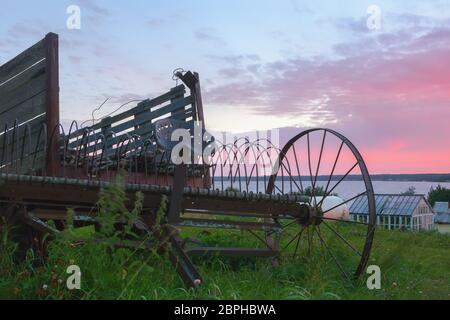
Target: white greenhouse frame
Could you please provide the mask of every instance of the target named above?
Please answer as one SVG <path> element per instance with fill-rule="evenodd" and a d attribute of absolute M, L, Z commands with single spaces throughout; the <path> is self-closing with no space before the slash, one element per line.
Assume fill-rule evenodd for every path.
<path fill-rule="evenodd" d="M 392 215 L 377 215 L 376 224 L 380 226 L 389 230 L 397 229 L 416 230 L 434 230 L 433 213 L 426 213 L 412 216 Z M 350 220 L 357 222 L 368 223 L 368 216 L 364 214 L 350 214 Z"/>

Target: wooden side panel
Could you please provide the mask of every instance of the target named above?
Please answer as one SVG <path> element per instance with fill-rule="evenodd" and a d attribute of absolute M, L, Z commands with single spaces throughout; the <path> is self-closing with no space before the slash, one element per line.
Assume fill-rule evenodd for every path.
<path fill-rule="evenodd" d="M 30 111 L 30 106 L 34 104 L 29 101 L 46 90 L 46 79 L 45 60 L 41 59 L 30 67 L 23 70 L 19 69 L 14 72 L 8 68 L 4 69 L 5 74 L 0 72 L 0 78 L 10 77 L 0 85 L 0 121 L 2 124 L 6 123 L 11 127 L 17 118 L 19 125 L 24 122 L 38 115 L 46 112 L 43 104 L 38 108 L 36 104 L 34 109 Z M 16 65 L 14 62 L 16 58 L 6 64 L 10 66 Z M 22 62 L 18 67 L 23 67 L 29 65 Z M 28 112 L 33 111 L 32 114 Z"/>
<path fill-rule="evenodd" d="M 32 163 L 35 170 L 46 169 L 47 174 L 54 174 L 59 166 L 58 146 L 59 142 L 59 130 L 53 131 L 59 122 L 58 38 L 56 34 L 50 33 L 45 38 L 0 67 L 0 171 L 8 171 L 22 173 L 30 172 L 28 161 Z"/>
<path fill-rule="evenodd" d="M 133 135 L 139 135 L 142 141 L 148 138 L 153 132 L 153 124 L 156 120 L 169 117 L 185 120 L 192 118 L 192 96 L 185 96 L 185 87 L 181 85 L 160 96 L 150 100 L 146 100 L 140 103 L 135 107 L 122 113 L 104 119 L 99 123 L 85 129 L 81 129 L 70 135 L 70 140 L 69 147 L 90 154 L 99 148 L 95 145 L 95 141 L 99 142 L 99 135 L 102 134 L 107 137 L 106 148 L 113 154 L 119 143 L 126 140 Z M 86 130 L 89 130 L 89 135 L 86 137 Z M 103 144 L 99 147 L 103 148 Z"/>
<path fill-rule="evenodd" d="M 1 66 L 0 67 L 0 85 L 9 79 L 23 71 L 31 66 L 37 62 L 45 58 L 45 42 L 46 41 L 42 40 L 37 43 L 14 58 Z"/>
<path fill-rule="evenodd" d="M 11 85 L 7 87 L 0 87 L 0 115 L 1 123 L 12 127 L 16 120 L 19 125 L 41 114 L 46 113 L 45 103 L 46 77 L 45 73 L 33 78 L 27 79 L 28 81 L 18 86 L 14 86 L 13 82 L 10 83 Z"/>

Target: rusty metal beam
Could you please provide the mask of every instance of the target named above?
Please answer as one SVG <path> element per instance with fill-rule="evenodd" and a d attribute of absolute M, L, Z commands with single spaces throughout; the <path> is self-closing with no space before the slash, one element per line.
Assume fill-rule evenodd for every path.
<path fill-rule="evenodd" d="M 40 219 L 32 214 L 28 212 L 23 212 L 23 214 L 21 218 L 22 222 L 23 222 L 31 227 L 36 230 L 43 234 L 48 234 L 51 236 L 53 236 L 60 232 L 56 229 L 52 227 L 45 222 Z"/>
<path fill-rule="evenodd" d="M 182 241 L 176 236 L 172 236 L 169 238 L 170 248 L 168 252 L 169 256 L 169 260 L 176 269 L 186 286 L 193 288 L 197 287 L 203 283 L 203 280 L 200 274 L 186 253 L 182 246 Z"/>
<path fill-rule="evenodd" d="M 88 180 L 47 177 L 0 174 L 0 185 L 7 182 L 8 188 L 0 188 L 0 200 L 9 200 L 20 199 L 24 201 L 38 201 L 75 207 L 79 206 L 90 207 L 94 206 L 98 199 L 98 193 L 101 188 L 109 187 L 111 183 L 107 182 Z M 205 210 L 223 212 L 257 213 L 272 216 L 287 214 L 296 217 L 302 212 L 300 202 L 305 201 L 309 197 L 290 195 L 283 196 L 275 195 L 244 193 L 240 192 L 218 191 L 206 189 L 188 187 L 183 189 L 182 210 Z M 144 207 L 153 208 L 158 207 L 161 194 L 171 195 L 173 191 L 171 187 L 154 185 L 126 184 L 125 186 L 131 207 L 135 192 L 140 191 L 144 193 Z"/>
<path fill-rule="evenodd" d="M 215 228 L 232 229 L 253 230 L 271 230 L 277 228 L 277 225 L 273 223 L 256 222 L 244 221 L 220 220 L 207 219 L 189 218 L 181 218 L 180 226 L 200 227 Z"/>
<path fill-rule="evenodd" d="M 171 224 L 178 224 L 180 220 L 180 215 L 182 210 L 183 194 L 184 189 L 186 185 L 187 179 L 187 168 L 185 164 L 175 166 L 174 181 L 170 197 L 170 201 L 168 211 L 168 222 Z"/>

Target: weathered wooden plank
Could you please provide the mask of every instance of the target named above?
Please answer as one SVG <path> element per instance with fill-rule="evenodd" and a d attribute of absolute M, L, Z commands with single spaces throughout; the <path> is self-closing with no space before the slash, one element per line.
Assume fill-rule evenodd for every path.
<path fill-rule="evenodd" d="M 13 127 L 17 118 L 18 124 L 20 124 L 44 113 L 45 113 L 45 91 L 40 93 L 25 101 L 6 112 L 0 115 L 0 126 L 3 127 L 5 123 L 10 127 Z M 44 122 L 45 118 L 46 117 L 42 117 L 41 122 Z"/>
<path fill-rule="evenodd" d="M 11 60 L 0 66 L 0 85 L 6 81 L 17 74 L 23 71 L 34 64 L 40 60 L 45 58 L 45 42 L 46 41 L 42 40 L 37 43 L 20 54 Z"/>
<path fill-rule="evenodd" d="M 126 133 L 118 135 L 114 138 L 111 136 L 107 137 L 106 146 L 107 149 L 111 150 L 114 155 L 116 149 L 123 145 L 122 149 L 126 150 L 125 148 L 126 143 L 129 139 Z M 140 136 L 144 140 L 150 136 L 153 130 L 151 127 L 142 127 L 132 132 L 135 134 Z M 81 151 L 82 154 L 86 153 L 89 154 L 94 151 L 105 147 L 100 141 L 97 146 L 91 145 L 86 148 L 84 147 L 85 143 L 85 139 L 81 148 Z M 76 150 L 80 150 L 79 144 L 74 147 Z M 80 141 L 77 143 L 81 143 L 81 139 Z"/>
<path fill-rule="evenodd" d="M 147 126 L 151 125 L 150 121 L 153 121 L 152 117 L 151 112 L 155 111 L 159 108 L 153 108 L 147 111 L 141 112 L 136 113 L 134 117 L 136 118 L 137 123 L 144 123 L 134 127 L 136 130 L 143 126 Z M 172 104 L 179 100 L 183 99 L 184 97 L 185 92 L 184 90 L 180 90 L 178 94 L 176 95 L 171 99 L 170 100 L 170 104 Z M 159 107 L 164 109 L 164 106 Z"/>
<path fill-rule="evenodd" d="M 37 77 L 45 72 L 45 60 L 43 60 L 36 64 L 25 71 L 12 78 L 7 82 L 0 84 L 0 96 L 2 96 L 9 92 L 10 92 L 17 88 L 23 86 L 27 82 Z"/>
<path fill-rule="evenodd" d="M 192 98 L 189 96 L 175 101 L 175 102 L 151 112 L 142 113 L 139 118 L 129 120 L 118 125 L 112 127 L 104 133 L 108 133 L 113 132 L 117 135 L 117 139 L 122 137 L 121 133 L 126 130 L 131 128 L 138 127 L 132 134 L 144 135 L 150 131 L 148 130 L 152 130 L 151 126 L 146 126 L 146 124 L 150 124 L 152 120 L 169 114 L 178 110 L 183 109 L 188 105 L 192 103 Z M 80 137 L 80 140 L 73 142 L 68 145 L 71 147 L 76 147 L 81 142 L 81 138 L 85 134 L 84 130 L 79 130 L 77 135 L 71 135 L 71 138 Z M 83 143 L 89 143 L 94 141 L 98 139 L 98 135 L 91 134 L 89 137 L 83 139 Z"/>
<path fill-rule="evenodd" d="M 190 121 L 194 121 L 195 112 L 192 108 L 191 109 L 183 111 L 177 112 L 171 114 L 170 118 L 173 119 L 184 121 L 185 121 L 189 118 L 192 117 L 192 120 Z"/>
<path fill-rule="evenodd" d="M 141 139 L 136 143 L 134 141 L 132 142 L 128 138 L 126 133 L 117 135 L 116 138 L 112 138 L 111 135 L 107 136 L 106 147 L 104 147 L 104 144 L 100 142 L 98 146 L 92 145 L 86 147 L 88 148 L 84 148 L 85 142 L 83 142 L 83 146 L 81 147 L 82 153 L 86 152 L 88 154 L 92 153 L 97 149 L 105 148 L 108 150 L 108 154 L 116 154 L 117 150 L 122 144 L 124 145 L 123 149 L 125 150 L 125 146 L 128 140 L 130 144 L 130 146 L 128 150 L 132 150 L 141 146 L 145 140 L 153 134 L 153 126 L 142 126 L 132 132 L 134 134 L 140 136 Z M 171 118 L 184 121 L 188 118 L 194 117 L 194 113 L 191 107 L 190 109 L 186 110 L 179 111 L 172 114 L 164 114 Z M 74 147 L 79 151 L 79 144 Z M 91 142 L 95 140 L 93 137 Z M 80 143 L 81 141 L 77 142 Z"/>
<path fill-rule="evenodd" d="M 110 127 L 112 128 L 110 129 L 116 133 L 119 133 L 123 131 L 132 127 L 145 125 L 146 123 L 150 122 L 155 119 L 162 116 L 182 109 L 184 110 L 185 106 L 189 105 L 192 101 L 191 97 L 187 97 L 182 99 L 177 100 L 170 104 L 159 109 L 145 113 L 141 113 L 138 118 L 132 119 L 118 125 Z"/>
<path fill-rule="evenodd" d="M 18 87 L 11 91 L 5 94 L 0 96 L 0 123 L 4 123 L 3 118 L 4 120 L 5 115 L 11 113 L 21 113 L 21 110 L 15 108 L 30 99 L 40 94 L 46 90 L 46 85 L 45 81 L 46 75 L 42 74 L 28 82 L 24 83 L 22 86 Z M 9 114 L 8 118 L 15 117 Z M 43 108 L 42 112 L 45 112 L 45 108 Z M 32 118 L 33 116 L 28 117 Z"/>
<path fill-rule="evenodd" d="M 113 139 L 111 135 L 107 136 L 106 149 L 114 155 L 116 151 L 122 144 L 126 145 L 126 143 L 129 139 L 126 132 L 122 134 L 118 134 Z M 136 135 L 140 136 L 141 140 L 145 140 L 150 137 L 153 133 L 153 126 L 141 126 L 132 132 L 135 136 Z M 193 117 L 194 115 L 192 108 L 191 109 L 176 113 L 172 114 L 163 114 L 171 118 L 183 121 L 190 117 Z M 85 153 L 89 154 L 100 148 L 105 148 L 101 141 L 98 146 L 92 145 L 86 147 L 88 148 L 83 147 L 86 145 L 86 137 L 83 141 L 83 146 L 81 147 L 82 153 L 87 152 Z M 91 143 L 95 140 L 95 135 L 89 136 L 87 140 Z M 79 145 L 82 141 L 80 140 L 72 147 L 79 150 Z M 134 142 L 131 142 L 130 149 L 132 149 L 135 147 Z M 138 143 L 138 147 L 140 146 Z M 98 140 L 98 134 L 97 137 Z"/>
<path fill-rule="evenodd" d="M 185 91 L 184 85 L 180 85 L 173 88 L 168 92 L 162 95 L 150 100 L 150 99 L 139 103 L 136 107 L 128 110 L 116 115 L 107 118 L 103 121 L 98 123 L 88 128 L 95 130 L 101 129 L 103 127 L 120 121 L 133 116 L 142 112 L 145 112 L 154 107 L 161 105 L 161 104 L 170 100 L 180 94 L 180 91 Z M 78 129 L 80 130 L 74 132 L 70 135 L 70 139 L 71 138 L 83 135 L 83 129 Z"/>

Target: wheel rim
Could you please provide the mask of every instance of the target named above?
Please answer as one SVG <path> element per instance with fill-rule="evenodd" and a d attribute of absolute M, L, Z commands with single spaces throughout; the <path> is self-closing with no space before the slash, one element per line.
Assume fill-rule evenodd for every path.
<path fill-rule="evenodd" d="M 356 147 L 344 136 L 334 130 L 318 128 L 304 131 L 291 139 L 281 150 L 276 166 L 269 180 L 267 187 L 267 193 L 279 193 L 283 194 L 298 193 L 309 195 L 311 199 L 307 205 L 312 209 L 313 217 L 306 222 L 290 217 L 274 217 L 274 221 L 280 226 L 282 238 L 277 240 L 280 252 L 288 251 L 294 257 L 301 253 L 300 248 L 302 244 L 306 247 L 306 251 L 309 255 L 316 244 L 322 246 L 346 278 L 350 278 L 351 274 L 357 277 L 364 271 L 369 258 L 373 240 L 376 221 L 375 201 L 372 183 L 365 162 Z M 366 206 L 367 214 L 364 221 L 358 221 L 336 218 L 334 215 L 346 206 L 350 205 L 355 201 Z M 356 256 L 350 259 L 342 247 Z M 337 193 L 341 198 L 341 202 L 332 194 Z M 361 239 L 353 237 L 357 230 Z M 288 229 L 295 230 L 289 234 Z M 268 234 L 269 239 L 274 235 Z M 287 235 L 284 241 L 283 234 Z"/>

